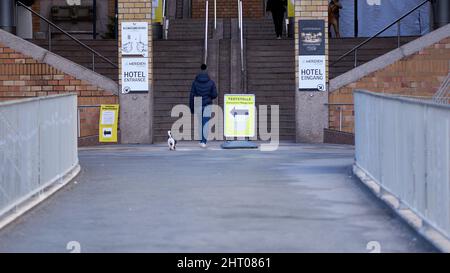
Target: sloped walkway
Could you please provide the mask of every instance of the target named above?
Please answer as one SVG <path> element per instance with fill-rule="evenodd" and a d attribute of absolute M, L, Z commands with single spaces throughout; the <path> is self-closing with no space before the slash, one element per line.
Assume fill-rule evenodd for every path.
<path fill-rule="evenodd" d="M 370 252 L 365 248 L 369 242 L 375 241 L 380 244 L 382 252 L 434 252 L 434 248 L 420 238 L 367 191 L 351 174 L 351 165 L 353 161 L 353 147 L 332 145 L 303 145 L 284 143 L 277 152 L 268 152 L 237 150 L 221 150 L 216 142 L 205 151 L 193 143 L 182 143 L 177 152 L 169 152 L 164 145 L 134 146 L 110 146 L 80 149 L 82 173 L 67 187 L 13 224 L 0 231 L 0 252 L 68 252 L 65 247 L 70 240 L 80 242 L 82 252 L 308 252 Z"/>

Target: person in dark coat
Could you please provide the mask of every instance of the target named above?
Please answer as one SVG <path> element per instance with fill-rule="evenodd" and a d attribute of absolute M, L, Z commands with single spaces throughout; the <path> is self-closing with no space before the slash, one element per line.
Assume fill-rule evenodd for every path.
<path fill-rule="evenodd" d="M 201 113 L 197 113 L 198 114 L 199 124 L 201 124 L 200 134 L 201 138 L 200 144 L 202 147 L 206 147 L 207 139 L 207 134 L 209 130 L 208 123 L 211 117 L 211 110 L 208 106 L 212 105 L 213 101 L 218 96 L 215 81 L 211 80 L 207 72 L 207 66 L 203 63 L 201 67 L 201 72 L 197 75 L 192 85 L 190 96 L 190 105 L 191 113 L 195 113 L 194 105 L 194 97 L 202 97 L 202 104 Z M 197 111 L 200 112 L 200 109 Z"/>
<path fill-rule="evenodd" d="M 281 39 L 282 38 L 283 26 L 284 15 L 286 11 L 287 5 L 287 0 L 268 0 L 267 2 L 266 11 L 272 13 L 273 21 L 274 22 L 277 39 Z"/>

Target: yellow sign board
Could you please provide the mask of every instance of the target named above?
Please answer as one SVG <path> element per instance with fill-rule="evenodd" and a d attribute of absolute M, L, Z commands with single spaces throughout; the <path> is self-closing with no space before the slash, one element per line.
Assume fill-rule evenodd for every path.
<path fill-rule="evenodd" d="M 118 125 L 119 105 L 101 105 L 100 113 L 99 130 L 99 142 L 117 142 L 118 136 L 117 138 Z"/>
<path fill-rule="evenodd" d="M 288 0 L 288 17 L 294 17 L 295 15 L 295 7 L 294 0 Z"/>
<path fill-rule="evenodd" d="M 229 94 L 225 95 L 224 104 L 224 133 L 225 137 L 255 137 L 255 125 L 256 121 L 255 110 L 255 96 L 246 94 Z"/>
<path fill-rule="evenodd" d="M 162 23 L 162 19 L 163 5 L 163 0 L 153 0 L 153 6 L 152 6 L 154 11 L 153 12 L 153 22 L 155 22 Z"/>

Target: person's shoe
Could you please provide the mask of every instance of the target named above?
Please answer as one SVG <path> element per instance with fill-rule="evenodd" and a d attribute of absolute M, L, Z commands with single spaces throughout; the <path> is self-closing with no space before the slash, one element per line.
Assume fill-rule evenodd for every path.
<path fill-rule="evenodd" d="M 201 142 L 200 145 L 202 148 L 206 148 L 206 143 Z"/>
<path fill-rule="evenodd" d="M 277 36 L 277 40 L 281 40 L 283 38 L 281 36 Z"/>

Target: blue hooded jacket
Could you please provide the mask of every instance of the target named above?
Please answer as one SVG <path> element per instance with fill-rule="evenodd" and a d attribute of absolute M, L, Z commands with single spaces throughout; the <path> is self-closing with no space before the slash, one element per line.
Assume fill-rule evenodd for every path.
<path fill-rule="evenodd" d="M 211 105 L 213 100 L 218 97 L 216 86 L 214 82 L 210 78 L 207 72 L 200 72 L 196 77 L 192 85 L 190 96 L 190 107 L 192 114 L 194 111 L 194 97 L 202 97 L 202 106 Z"/>

